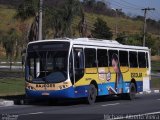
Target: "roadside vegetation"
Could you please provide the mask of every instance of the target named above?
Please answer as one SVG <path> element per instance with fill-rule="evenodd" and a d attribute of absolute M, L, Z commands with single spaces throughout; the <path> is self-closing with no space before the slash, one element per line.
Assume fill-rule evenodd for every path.
<path fill-rule="evenodd" d="M 20 95 L 24 94 L 24 88 L 25 90 L 24 84 L 25 86 L 24 79 L 25 78 L 17 78 L 13 77 L 11 78 L 6 78 L 0 79 L 0 96 L 5 96 L 16 95 Z"/>
<path fill-rule="evenodd" d="M 158 60 L 154 61 L 152 61 L 151 64 L 151 68 L 152 74 L 154 74 L 153 78 L 152 76 L 151 79 L 151 88 L 156 89 L 160 89 L 160 77 L 159 77 L 155 75 L 160 75 L 160 61 Z"/>

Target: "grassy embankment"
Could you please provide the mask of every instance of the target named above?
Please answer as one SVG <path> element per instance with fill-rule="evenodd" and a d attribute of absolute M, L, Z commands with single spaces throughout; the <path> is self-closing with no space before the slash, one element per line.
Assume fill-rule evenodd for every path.
<path fill-rule="evenodd" d="M 152 61 L 151 68 L 152 73 L 157 74 L 159 73 L 160 75 L 160 61 Z M 160 89 L 160 77 L 152 77 L 151 80 L 151 87 L 153 88 Z"/>
<path fill-rule="evenodd" d="M 107 22 L 107 25 L 112 29 L 110 30 L 114 33 L 112 34 L 115 35 L 115 27 L 117 21 L 118 24 L 118 33 L 126 32 L 124 33 L 129 34 L 134 34 L 139 33 L 141 32 L 143 27 L 143 23 L 142 21 L 138 21 L 125 18 L 118 17 L 120 18 L 116 19 L 114 18 L 116 17 L 111 17 L 103 15 L 96 14 L 92 13 L 85 13 L 85 15 L 87 23 L 88 32 L 92 30 L 90 29 L 94 29 L 94 27 L 93 26 L 96 21 L 97 17 L 101 18 L 102 19 Z M 73 22 L 72 26 L 72 30 L 76 30 L 75 34 L 77 35 L 75 36 L 79 36 L 79 35 L 77 27 L 78 28 L 77 26 L 80 21 L 80 17 L 76 17 Z M 113 37 L 114 39 L 114 36 Z"/>
<path fill-rule="evenodd" d="M 4 79 L 0 79 L 0 96 L 16 95 L 24 94 L 24 78 L 2 78 Z"/>

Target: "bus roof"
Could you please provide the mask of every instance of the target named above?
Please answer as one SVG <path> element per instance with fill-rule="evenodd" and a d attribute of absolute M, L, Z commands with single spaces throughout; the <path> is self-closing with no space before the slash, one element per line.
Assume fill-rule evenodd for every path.
<path fill-rule="evenodd" d="M 117 48 L 130 49 L 145 50 L 149 50 L 149 48 L 148 47 L 138 46 L 125 45 L 121 44 L 115 40 L 106 40 L 102 39 L 90 38 L 77 38 L 73 39 L 67 38 L 60 38 L 56 39 L 42 40 L 30 42 L 29 44 L 43 42 L 59 41 L 66 41 L 72 43 L 73 45 L 77 45 L 90 46 L 105 47 Z"/>

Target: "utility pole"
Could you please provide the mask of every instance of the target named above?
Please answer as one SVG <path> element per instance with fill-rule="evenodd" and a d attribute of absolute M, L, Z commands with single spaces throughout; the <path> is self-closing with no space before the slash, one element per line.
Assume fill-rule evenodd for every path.
<path fill-rule="evenodd" d="M 144 21 L 143 34 L 143 46 L 145 46 L 145 41 L 146 35 L 145 37 L 146 33 L 146 19 L 147 11 L 154 10 L 156 9 L 154 8 L 148 8 L 150 7 L 142 9 L 140 10 L 144 11 Z"/>
<path fill-rule="evenodd" d="M 118 29 L 118 13 L 116 12 L 123 10 L 121 9 L 116 9 L 112 8 L 112 10 L 114 10 L 116 15 L 116 19 L 115 32 L 115 36 L 117 39 Z"/>
<path fill-rule="evenodd" d="M 42 12 L 43 4 L 43 0 L 39 0 L 39 6 L 40 4 L 39 9 L 39 21 L 38 34 L 38 40 L 42 40 Z"/>

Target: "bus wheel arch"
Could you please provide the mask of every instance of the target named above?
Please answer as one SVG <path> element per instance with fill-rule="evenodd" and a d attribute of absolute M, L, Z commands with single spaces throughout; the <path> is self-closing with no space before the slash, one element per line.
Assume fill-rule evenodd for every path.
<path fill-rule="evenodd" d="M 136 80 L 132 78 L 129 85 L 129 93 L 123 93 L 121 97 L 123 97 L 121 98 L 127 100 L 125 99 L 130 100 L 136 99 L 135 98 L 135 96 L 137 91 L 137 87 Z"/>
<path fill-rule="evenodd" d="M 133 78 L 132 77 L 130 84 L 133 83 L 134 83 L 136 88 L 136 93 L 137 91 L 137 84 L 135 79 Z"/>
<path fill-rule="evenodd" d="M 96 81 L 94 80 L 93 80 L 89 83 L 92 84 L 96 87 L 97 91 L 97 96 L 98 94 L 98 85 Z"/>
<path fill-rule="evenodd" d="M 127 99 L 131 100 L 135 99 L 135 96 L 137 91 L 137 87 L 136 80 L 133 78 L 132 77 L 129 87 L 129 93 L 127 93 Z"/>

